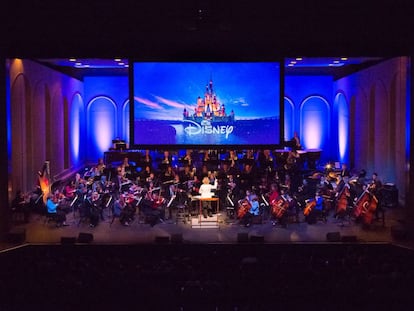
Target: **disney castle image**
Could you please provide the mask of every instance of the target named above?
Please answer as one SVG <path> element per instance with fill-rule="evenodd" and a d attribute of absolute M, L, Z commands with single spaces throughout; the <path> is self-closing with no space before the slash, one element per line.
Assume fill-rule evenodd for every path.
<path fill-rule="evenodd" d="M 211 78 L 206 87 L 204 98 L 198 97 L 196 102 L 196 106 L 192 115 L 185 107 L 183 113 L 183 120 L 191 120 L 199 123 L 205 120 L 220 122 L 234 122 L 234 112 L 232 109 L 229 115 L 227 115 L 224 104 L 219 101 L 214 91 L 213 86 L 213 82 Z"/>

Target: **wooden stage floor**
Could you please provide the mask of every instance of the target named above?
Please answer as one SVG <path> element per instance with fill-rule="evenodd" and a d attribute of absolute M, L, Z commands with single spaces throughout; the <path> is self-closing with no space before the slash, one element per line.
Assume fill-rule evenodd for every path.
<path fill-rule="evenodd" d="M 25 242 L 33 244 L 60 244 L 63 238 L 77 238 L 80 233 L 89 233 L 93 235 L 93 244 L 133 244 L 154 243 L 161 240 L 166 241 L 198 244 L 219 243 L 237 243 L 249 241 L 268 243 L 325 243 L 333 241 L 327 239 L 327 233 L 338 232 L 342 240 L 350 238 L 352 242 L 367 243 L 394 243 L 390 228 L 403 222 L 405 213 L 403 208 L 386 209 L 384 227 L 381 221 L 377 221 L 368 229 L 364 229 L 361 225 L 354 222 L 346 222 L 342 225 L 330 215 L 325 223 L 321 221 L 311 225 L 300 219 L 300 223 L 291 223 L 285 228 L 278 225 L 274 226 L 268 219 L 261 224 L 253 224 L 249 227 L 241 226 L 237 220 L 228 219 L 226 212 L 218 212 L 218 227 L 206 228 L 194 226 L 197 220 L 191 219 L 185 223 L 181 220 L 177 222 L 174 213 L 172 219 L 152 226 L 141 222 L 137 219 L 129 226 L 122 226 L 117 218 L 111 225 L 111 215 L 106 215 L 105 220 L 101 221 L 98 226 L 91 228 L 87 222 L 79 223 L 77 214 L 71 213 L 67 215 L 67 226 L 57 228 L 53 222 L 46 223 L 44 216 L 33 214 L 28 224 L 16 224 L 12 230 L 25 230 Z"/>

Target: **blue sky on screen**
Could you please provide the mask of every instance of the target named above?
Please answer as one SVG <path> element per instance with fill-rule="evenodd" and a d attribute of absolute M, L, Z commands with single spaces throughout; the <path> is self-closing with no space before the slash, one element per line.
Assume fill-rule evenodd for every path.
<path fill-rule="evenodd" d="M 203 98 L 207 85 L 212 77 L 214 90 L 220 103 L 225 105 L 227 114 L 234 110 L 236 118 L 243 119 L 248 119 L 279 116 L 279 63 L 273 63 L 152 63 L 144 62 L 142 63 L 134 63 L 134 83 L 135 119 L 174 120 L 181 120 L 184 107 L 192 114 L 196 105 L 197 97 Z"/>

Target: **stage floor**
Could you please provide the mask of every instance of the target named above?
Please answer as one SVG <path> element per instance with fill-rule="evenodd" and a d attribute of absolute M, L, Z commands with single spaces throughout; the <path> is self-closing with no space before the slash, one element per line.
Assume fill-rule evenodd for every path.
<path fill-rule="evenodd" d="M 319 221 L 315 224 L 310 225 L 301 218 L 299 223 L 291 223 L 285 228 L 274 224 L 269 219 L 261 224 L 253 224 L 248 227 L 239 224 L 237 220 L 228 218 L 225 212 L 219 212 L 216 227 L 206 228 L 197 225 L 198 217 L 187 219 L 186 223 L 181 220 L 177 221 L 176 217 L 161 223 L 152 226 L 136 219 L 130 226 L 122 226 L 117 218 L 111 225 L 112 218 L 108 214 L 96 227 L 91 228 L 87 222 L 80 223 L 77 214 L 71 213 L 67 215 L 67 226 L 57 228 L 53 222 L 46 223 L 44 216 L 33 214 L 28 224 L 16 224 L 13 229 L 25 229 L 26 243 L 39 244 L 54 244 L 61 243 L 61 237 L 77 238 L 80 233 L 93 233 L 93 244 L 132 244 L 153 243 L 159 240 L 177 238 L 184 243 L 237 243 L 245 241 L 258 241 L 266 243 L 325 243 L 333 241 L 327 239 L 327 233 L 338 232 L 342 238 L 349 238 L 354 242 L 353 238 L 362 243 L 394 243 L 391 233 L 391 227 L 400 224 L 404 221 L 404 208 L 386 209 L 385 218 L 385 226 L 379 221 L 374 222 L 368 230 L 353 221 L 341 223 L 329 215 L 326 223 Z"/>

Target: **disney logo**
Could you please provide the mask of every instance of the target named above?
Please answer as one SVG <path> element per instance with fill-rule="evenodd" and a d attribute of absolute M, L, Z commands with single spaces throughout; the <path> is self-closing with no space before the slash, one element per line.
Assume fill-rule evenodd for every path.
<path fill-rule="evenodd" d="M 206 120 L 203 120 L 201 124 L 199 124 L 193 121 L 189 120 L 184 120 L 182 121 L 190 124 L 186 127 L 184 129 L 187 134 L 191 136 L 192 135 L 206 134 L 210 135 L 211 134 L 225 135 L 226 139 L 227 139 L 229 135 L 233 132 L 234 127 L 230 125 L 222 125 L 212 126 L 210 122 Z"/>

